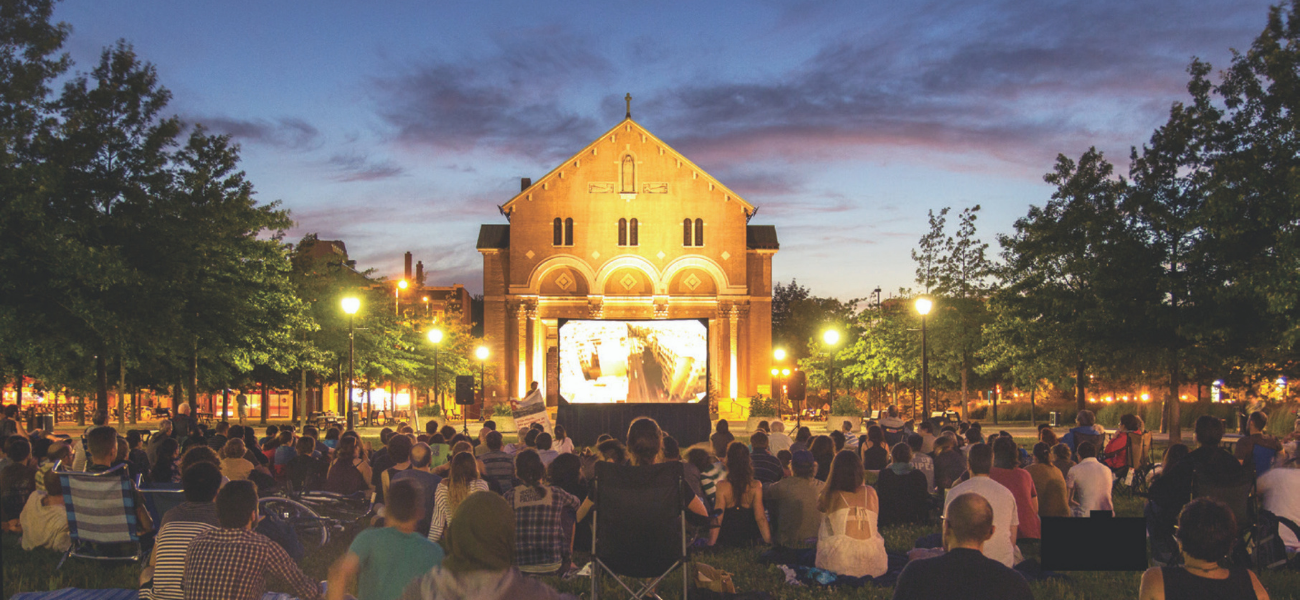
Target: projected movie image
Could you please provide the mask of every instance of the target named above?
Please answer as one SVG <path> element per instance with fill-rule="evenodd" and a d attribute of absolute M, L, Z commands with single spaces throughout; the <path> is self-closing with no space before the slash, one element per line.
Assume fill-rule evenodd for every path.
<path fill-rule="evenodd" d="M 707 395 L 708 332 L 705 323 L 695 320 L 618 321 L 613 320 L 568 320 L 559 326 L 559 393 L 571 403 L 612 403 L 696 402 Z"/>

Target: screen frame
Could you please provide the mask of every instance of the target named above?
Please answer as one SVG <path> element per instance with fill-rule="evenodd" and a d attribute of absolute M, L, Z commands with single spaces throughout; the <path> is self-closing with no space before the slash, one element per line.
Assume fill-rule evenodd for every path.
<path fill-rule="evenodd" d="M 712 341 L 712 332 L 708 318 L 673 318 L 665 319 L 643 318 L 609 319 L 602 319 L 566 317 L 556 319 L 556 327 L 557 351 L 562 352 L 560 332 L 568 321 L 600 321 L 623 322 L 660 322 L 683 321 L 695 321 L 700 323 L 704 326 L 706 347 L 706 361 L 705 372 L 706 394 L 704 398 L 693 403 L 696 404 L 713 402 L 712 393 L 712 364 L 713 360 Z M 557 397 L 569 403 L 573 402 L 564 397 L 560 382 L 562 378 L 557 375 L 555 386 Z M 656 402 L 643 404 L 683 404 L 679 402 Z M 585 404 L 597 405 L 601 403 L 574 403 L 578 404 Z M 615 404 L 629 405 L 624 398 L 624 402 Z"/>

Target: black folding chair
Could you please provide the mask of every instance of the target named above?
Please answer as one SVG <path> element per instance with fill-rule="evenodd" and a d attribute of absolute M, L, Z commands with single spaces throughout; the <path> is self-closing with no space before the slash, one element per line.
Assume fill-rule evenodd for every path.
<path fill-rule="evenodd" d="M 647 466 L 634 466 L 600 462 L 595 465 L 595 478 L 592 495 L 595 506 L 591 529 L 593 543 L 592 600 L 599 600 L 601 575 L 607 573 L 635 599 L 653 598 L 656 585 L 680 567 L 683 585 L 682 598 L 686 598 L 689 584 L 685 522 L 686 500 L 690 494 L 683 477 L 682 462 L 671 462 Z M 651 579 L 636 592 L 622 577 Z"/>

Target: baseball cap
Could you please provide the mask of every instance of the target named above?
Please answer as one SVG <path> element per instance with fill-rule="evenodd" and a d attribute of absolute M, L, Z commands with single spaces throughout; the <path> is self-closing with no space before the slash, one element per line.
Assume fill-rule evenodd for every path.
<path fill-rule="evenodd" d="M 810 465 L 815 464 L 815 459 L 812 453 L 806 450 L 800 450 L 793 453 L 791 461 L 792 465 Z"/>

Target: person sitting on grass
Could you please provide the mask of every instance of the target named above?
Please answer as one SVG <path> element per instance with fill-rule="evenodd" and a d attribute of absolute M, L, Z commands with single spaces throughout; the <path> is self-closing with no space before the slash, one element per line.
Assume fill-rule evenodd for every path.
<path fill-rule="evenodd" d="M 380 482 L 382 489 L 381 498 L 387 498 L 387 491 L 393 476 L 410 468 L 410 454 L 414 443 L 410 436 L 401 434 L 393 436 L 388 445 L 388 454 L 393 464 L 381 473 Z"/>
<path fill-rule="evenodd" d="M 41 481 L 42 487 L 31 494 L 20 515 L 22 536 L 21 545 L 25 551 L 43 547 L 59 552 L 66 552 L 71 544 L 60 476 L 57 471 L 46 471 Z"/>
<path fill-rule="evenodd" d="M 524 575 L 515 566 L 516 528 L 513 510 L 507 501 L 495 493 L 482 491 L 473 493 L 459 503 L 445 535 L 446 556 L 440 564 L 408 583 L 398 599 L 403 600 L 452 600 L 469 599 L 524 600 L 577 600 L 572 596 L 559 593 L 540 581 Z"/>
<path fill-rule="evenodd" d="M 185 597 L 182 587 L 186 554 L 191 541 L 201 533 L 221 527 L 214 500 L 222 484 L 222 475 L 218 469 L 207 463 L 200 463 L 186 470 L 182 477 L 185 501 L 163 515 L 162 523 L 147 565 L 140 575 L 141 589 L 149 589 L 151 598 L 155 600 L 181 600 Z"/>
<path fill-rule="evenodd" d="M 725 476 L 725 470 L 713 461 L 711 453 L 701 448 L 692 448 L 686 453 L 687 462 L 695 468 L 699 473 L 701 500 L 708 506 L 713 506 L 716 501 L 716 490 L 717 482 Z"/>
<path fill-rule="evenodd" d="M 1079 442 L 1077 453 L 1081 461 L 1072 468 L 1066 478 L 1067 496 L 1070 502 L 1072 517 L 1089 517 L 1092 511 L 1114 511 L 1111 495 L 1114 479 L 1111 469 L 1097 460 L 1096 455 L 1097 449 L 1090 441 Z"/>
<path fill-rule="evenodd" d="M 1152 567 L 1143 574 L 1139 595 L 1139 600 L 1192 599 L 1213 599 L 1222 598 L 1267 600 L 1269 596 L 1259 579 L 1249 568 L 1242 566 L 1225 567 L 1221 564 L 1230 563 L 1229 556 L 1238 537 L 1238 527 L 1232 511 L 1227 505 L 1209 498 L 1198 498 L 1186 504 L 1179 515 L 1175 538 L 1183 559 L 1182 567 Z"/>
<path fill-rule="evenodd" d="M 780 461 L 769 452 L 769 438 L 767 434 L 761 431 L 752 433 L 750 441 L 753 448 L 751 459 L 754 469 L 754 478 L 766 485 L 772 484 L 782 479 L 784 471 Z"/>
<path fill-rule="evenodd" d="M 830 475 L 818 501 L 818 509 L 824 515 L 818 533 L 815 564 L 817 568 L 850 577 L 879 577 L 887 571 L 888 563 L 884 542 L 878 528 L 879 500 L 874 489 L 864 484 L 864 471 L 858 454 L 850 450 L 844 450 L 837 454 L 832 464 Z"/>
<path fill-rule="evenodd" d="M 223 476 L 232 481 L 248 479 L 249 474 L 256 466 L 245 458 L 247 451 L 243 439 L 234 438 L 227 441 L 221 452 L 222 458 L 220 469 Z"/>
<path fill-rule="evenodd" d="M 820 494 L 824 483 L 814 478 L 817 464 L 810 452 L 801 451 L 791 455 L 792 475 L 766 487 L 764 493 L 766 506 L 772 513 L 776 522 L 773 541 L 776 546 L 795 548 L 810 547 L 815 543 L 822 516 L 817 507 Z"/>
<path fill-rule="evenodd" d="M 345 495 L 370 491 L 371 469 L 365 459 L 361 457 L 361 450 L 359 446 L 359 440 L 357 436 L 344 434 L 340 438 L 338 447 L 335 452 L 335 458 L 328 471 L 324 487 L 324 491 Z"/>
<path fill-rule="evenodd" d="M 922 444 L 919 451 L 927 455 L 931 454 L 934 449 L 934 443 L 937 438 L 935 432 L 935 427 L 933 422 L 927 419 L 922 421 L 918 424 L 916 434 L 922 436 Z M 914 454 L 918 451 L 914 446 Z"/>
<path fill-rule="evenodd" d="M 179 482 L 180 472 L 177 466 L 177 454 L 179 450 L 179 445 L 174 438 L 167 438 L 157 447 L 156 458 L 152 464 L 150 472 L 150 480 L 155 484 L 170 484 Z"/>
<path fill-rule="evenodd" d="M 293 490 L 302 491 L 318 489 L 322 478 L 320 474 L 322 462 L 328 459 L 316 453 L 316 439 L 304 435 L 298 439 L 295 445 L 296 455 L 287 463 L 285 473 L 286 481 L 291 485 Z"/>
<path fill-rule="evenodd" d="M 553 440 L 552 435 L 544 431 L 539 433 L 535 441 L 536 445 L 536 450 L 544 465 L 547 466 L 559 455 L 558 451 L 553 449 Z"/>
<path fill-rule="evenodd" d="M 1032 478 L 1033 484 L 1038 497 L 1038 517 L 1070 517 L 1070 511 L 1067 498 L 1066 482 L 1059 469 L 1052 465 L 1050 452 L 1048 444 L 1040 441 L 1035 444 L 1033 448 L 1035 463 L 1029 466 L 1026 470 Z"/>
<path fill-rule="evenodd" d="M 1070 447 L 1063 443 L 1058 442 L 1051 447 L 1052 458 L 1052 464 L 1057 467 L 1064 477 L 1068 477 L 1070 470 L 1077 464 L 1072 459 L 1072 452 Z"/>
<path fill-rule="evenodd" d="M 441 540 L 458 508 L 467 497 L 477 491 L 490 491 L 487 482 L 480 478 L 479 464 L 471 452 L 457 452 L 450 461 L 448 474 L 435 491 L 435 507 L 428 535 L 429 539 L 436 542 Z"/>
<path fill-rule="evenodd" d="M 425 491 L 419 483 L 411 479 L 398 479 L 389 483 L 384 509 L 385 527 L 367 529 L 356 536 L 348 550 L 330 569 L 326 598 L 330 600 L 343 600 L 354 579 L 357 584 L 357 597 L 369 600 L 393 600 L 399 597 L 410 582 L 443 563 L 444 550 L 417 531 L 417 524 L 424 519 Z"/>
<path fill-rule="evenodd" d="M 0 518 L 5 532 L 22 533 L 20 516 L 31 495 L 35 492 L 36 486 L 35 478 L 38 470 L 36 462 L 31 455 L 31 444 L 25 437 L 12 436 L 7 440 L 6 455 L 11 462 L 0 471 Z"/>
<path fill-rule="evenodd" d="M 891 452 L 893 461 L 887 468 L 881 470 L 875 485 L 879 500 L 879 523 L 886 525 L 905 523 L 919 523 L 928 519 L 931 506 L 931 498 L 928 492 L 926 479 L 923 473 L 914 469 L 911 464 L 912 454 L 911 446 L 901 442 L 893 447 Z"/>
<path fill-rule="evenodd" d="M 306 576 L 283 548 L 265 536 L 252 530 L 259 519 L 257 488 L 250 481 L 233 481 L 223 486 L 215 498 L 220 527 L 199 534 L 191 541 L 186 555 L 182 578 L 185 600 L 260 600 L 266 592 L 266 575 L 274 575 L 287 584 L 294 596 L 302 600 L 318 600 L 321 596 L 319 586 Z"/>
<path fill-rule="evenodd" d="M 899 576 L 894 589 L 893 600 L 927 600 L 939 598 L 958 598 L 976 600 L 1032 600 L 1033 594 L 1026 580 L 1016 571 L 984 555 L 984 545 L 992 538 L 1002 536 L 995 525 L 995 510 L 986 498 L 976 493 L 966 493 L 950 496 L 942 534 L 945 553 L 938 557 L 910 561 Z"/>
<path fill-rule="evenodd" d="M 425 506 L 422 513 L 423 517 L 417 528 L 418 531 L 427 532 L 430 525 L 434 508 L 434 491 L 442 481 L 441 477 L 431 472 L 431 454 L 429 446 L 424 443 L 417 443 L 412 448 L 410 454 L 410 468 L 396 473 L 391 476 L 391 482 L 409 479 L 419 483 L 424 491 Z"/>
<path fill-rule="evenodd" d="M 91 473 L 103 472 L 113 468 L 117 457 L 118 439 L 115 428 L 104 426 L 95 428 L 86 437 L 86 447 L 90 455 L 90 462 L 87 466 L 87 471 Z M 146 508 L 143 496 L 137 491 L 135 497 L 135 511 L 137 519 L 137 528 L 139 532 L 144 533 L 154 530 L 154 524 Z"/>
<path fill-rule="evenodd" d="M 911 433 L 906 438 L 906 442 L 911 450 L 912 457 L 910 463 L 913 468 L 919 471 L 926 477 L 927 485 L 927 491 L 932 494 L 936 492 L 935 483 L 934 462 L 932 457 L 922 451 L 924 444 L 924 439 L 922 435 L 917 433 Z M 929 422 L 921 422 L 925 424 Z"/>
<path fill-rule="evenodd" d="M 730 444 L 735 440 L 735 436 L 729 431 L 729 423 L 724 419 L 719 419 L 715 426 L 715 432 L 710 437 L 710 443 L 713 449 L 715 462 L 724 463 Z"/>
<path fill-rule="evenodd" d="M 957 446 L 955 435 L 946 431 L 945 434 L 936 439 L 934 460 L 935 466 L 935 484 L 937 490 L 944 491 L 955 485 L 968 468 L 967 456 Z"/>
<path fill-rule="evenodd" d="M 553 427 L 554 432 L 553 449 L 562 454 L 574 452 L 574 445 L 572 439 L 568 436 L 567 431 L 562 425 L 557 424 Z"/>
<path fill-rule="evenodd" d="M 866 470 L 878 471 L 888 466 L 890 458 L 889 450 L 885 443 L 883 429 L 878 425 L 872 425 L 867 430 L 866 438 L 867 443 L 862 445 L 862 462 Z"/>
<path fill-rule="evenodd" d="M 1263 411 L 1254 411 L 1247 419 L 1247 435 L 1241 438 L 1235 446 L 1235 456 L 1245 466 L 1252 471 L 1257 477 L 1267 472 L 1272 466 L 1276 457 L 1282 454 L 1283 448 L 1282 443 L 1275 437 L 1264 432 L 1269 418 Z"/>
<path fill-rule="evenodd" d="M 1013 567 L 1018 561 L 1016 543 L 1017 538 L 1018 518 L 1016 498 L 1009 489 L 989 477 L 993 464 L 993 450 L 988 444 L 979 443 L 972 446 L 968 455 L 970 479 L 956 485 L 949 491 L 944 509 L 945 519 L 952 499 L 962 494 L 973 493 L 980 495 L 992 506 L 996 533 L 983 547 L 983 552 L 986 557 L 997 561 L 1008 567 Z"/>
<path fill-rule="evenodd" d="M 829 436 L 823 435 L 813 437 L 809 446 L 809 450 L 814 456 L 818 463 L 818 469 L 815 476 L 818 480 L 825 481 L 829 475 L 831 464 L 837 452 L 834 442 Z"/>
<path fill-rule="evenodd" d="M 514 509 L 516 526 L 516 566 L 524 573 L 551 574 L 561 570 L 567 549 L 566 540 L 572 538 L 572 531 L 562 531 L 563 515 L 565 511 L 576 511 L 582 502 L 571 494 L 557 487 L 545 484 L 545 466 L 537 451 L 529 449 L 520 452 L 515 458 L 516 476 L 521 483 L 504 496 Z"/>
<path fill-rule="evenodd" d="M 725 478 L 717 482 L 714 513 L 715 524 L 710 533 L 710 545 L 733 546 L 748 546 L 760 540 L 765 544 L 771 544 L 771 535 L 763 503 L 763 485 L 753 477 L 753 468 L 748 447 L 739 442 L 732 442 L 726 454 L 727 473 Z"/>
<path fill-rule="evenodd" d="M 503 451 L 504 440 L 502 434 L 496 431 L 491 431 L 486 436 L 482 445 L 487 450 L 479 454 L 478 458 L 484 465 L 483 477 L 489 484 L 492 489 L 503 495 L 509 493 L 515 484 L 514 476 L 513 455 Z"/>
<path fill-rule="evenodd" d="M 989 476 L 1012 492 L 1015 498 L 1018 514 L 1018 526 L 1017 531 L 1020 539 L 1041 539 L 1041 526 L 1038 514 L 1038 499 L 1032 476 L 1025 470 L 1020 468 L 1019 455 L 1020 449 L 1010 436 L 997 436 L 992 444 L 994 455 L 994 467 L 989 471 Z"/>
<path fill-rule="evenodd" d="M 779 420 L 774 420 L 770 425 L 770 433 L 768 434 L 769 442 L 769 450 L 774 454 L 778 453 L 783 450 L 789 450 L 793 442 L 789 436 L 784 432 L 785 428 L 784 423 Z"/>

